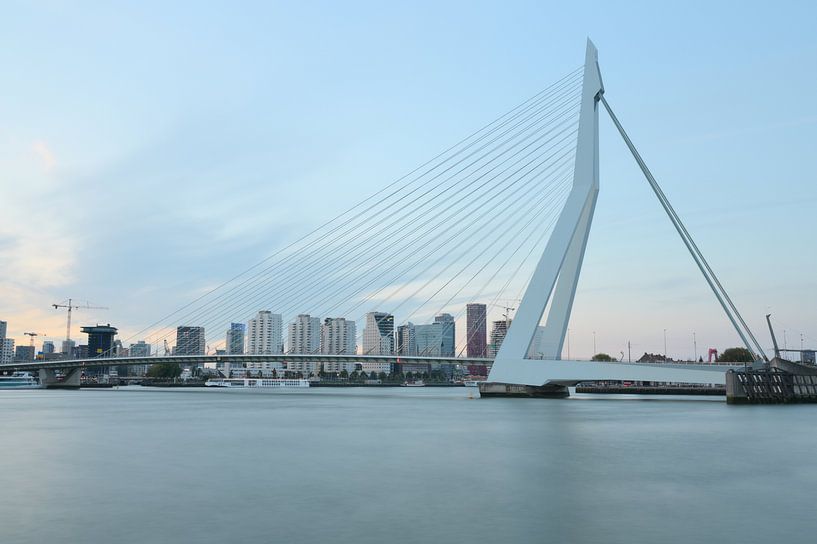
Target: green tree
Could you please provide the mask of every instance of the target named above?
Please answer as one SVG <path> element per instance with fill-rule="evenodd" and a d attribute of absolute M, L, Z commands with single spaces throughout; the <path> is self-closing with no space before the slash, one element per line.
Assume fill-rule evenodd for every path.
<path fill-rule="evenodd" d="M 747 349 L 743 347 L 736 347 L 732 348 L 729 348 L 723 351 L 718 358 L 718 362 L 753 362 L 755 359 L 754 355 Z"/>
<path fill-rule="evenodd" d="M 150 366 L 147 373 L 147 377 L 158 378 L 175 378 L 181 375 L 182 370 L 179 364 L 175 363 L 158 363 Z"/>
<path fill-rule="evenodd" d="M 348 379 L 349 378 L 349 374 L 347 370 L 345 369 L 343 369 L 340 373 L 340 378 L 344 379 Z"/>
<path fill-rule="evenodd" d="M 609 362 L 616 361 L 613 357 L 608 354 L 604 353 L 598 353 L 593 356 L 591 360 L 594 361 Z"/>

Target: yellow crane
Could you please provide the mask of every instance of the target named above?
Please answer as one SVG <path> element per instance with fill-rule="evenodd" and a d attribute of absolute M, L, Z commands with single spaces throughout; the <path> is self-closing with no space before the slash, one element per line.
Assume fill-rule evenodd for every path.
<path fill-rule="evenodd" d="M 102 307 L 92 306 L 87 302 L 83 305 L 74 304 L 72 299 L 70 297 L 67 304 L 62 303 L 58 304 L 51 304 L 56 309 L 64 308 L 67 309 L 67 318 L 66 339 L 66 343 L 70 342 L 71 328 L 72 310 L 77 309 L 98 309 L 107 310 L 107 307 Z"/>

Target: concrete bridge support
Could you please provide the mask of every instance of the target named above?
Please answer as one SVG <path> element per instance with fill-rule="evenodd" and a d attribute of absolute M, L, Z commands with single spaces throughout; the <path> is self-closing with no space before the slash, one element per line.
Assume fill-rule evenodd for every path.
<path fill-rule="evenodd" d="M 63 378 L 58 380 L 55 369 L 40 369 L 39 374 L 40 384 L 47 389 L 80 389 L 81 368 L 73 368 L 66 371 Z"/>

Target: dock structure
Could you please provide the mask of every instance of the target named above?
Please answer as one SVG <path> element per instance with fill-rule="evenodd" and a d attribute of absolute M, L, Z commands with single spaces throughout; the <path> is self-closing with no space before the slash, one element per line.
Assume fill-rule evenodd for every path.
<path fill-rule="evenodd" d="M 728 404 L 776 404 L 817 403 L 817 365 L 798 363 L 776 357 L 761 368 L 747 368 L 743 370 L 729 370 L 726 374 L 726 395 Z"/>

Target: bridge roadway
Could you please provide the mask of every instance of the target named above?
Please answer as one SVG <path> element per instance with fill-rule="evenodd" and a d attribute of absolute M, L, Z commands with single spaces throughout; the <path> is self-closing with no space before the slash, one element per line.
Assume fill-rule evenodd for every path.
<path fill-rule="evenodd" d="M 551 384 L 574 385 L 578 382 L 611 380 L 725 384 L 725 372 L 731 369 L 742 369 L 744 365 L 688 362 L 662 363 L 639 363 L 550 360 L 526 359 L 507 366 L 499 372 L 493 369 L 492 381 L 536 385 Z M 142 357 L 89 358 L 85 359 L 18 362 L 0 366 L 2 371 L 46 371 L 82 369 L 99 367 L 175 363 L 192 366 L 207 363 L 229 363 L 233 364 L 267 362 L 340 362 L 407 363 L 439 365 L 444 363 L 493 365 L 493 359 L 485 358 L 370 355 L 281 354 L 261 355 L 173 355 Z"/>
<path fill-rule="evenodd" d="M 65 370 L 77 368 L 140 365 L 166 363 L 176 363 L 184 365 L 193 365 L 228 362 L 232 364 L 270 362 L 308 362 L 359 363 L 363 362 L 384 363 L 392 363 L 439 364 L 446 363 L 491 365 L 494 360 L 486 358 L 409 356 L 362 355 L 290 354 L 268 354 L 266 355 L 167 355 L 163 356 L 92 358 L 68 360 L 38 360 L 27 362 L 16 362 L 0 366 L 0 370 L 12 371 Z"/>

